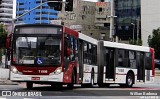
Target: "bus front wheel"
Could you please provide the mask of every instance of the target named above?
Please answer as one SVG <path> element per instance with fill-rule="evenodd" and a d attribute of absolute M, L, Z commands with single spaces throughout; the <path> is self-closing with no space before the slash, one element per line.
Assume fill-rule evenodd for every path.
<path fill-rule="evenodd" d="M 76 79 L 75 72 L 73 70 L 72 75 L 72 79 L 71 83 L 70 83 L 66 86 L 70 89 L 73 89 L 74 87 L 74 83 L 75 85 Z"/>
<path fill-rule="evenodd" d="M 27 89 L 32 89 L 33 87 L 33 83 L 31 82 L 26 82 L 26 85 Z"/>

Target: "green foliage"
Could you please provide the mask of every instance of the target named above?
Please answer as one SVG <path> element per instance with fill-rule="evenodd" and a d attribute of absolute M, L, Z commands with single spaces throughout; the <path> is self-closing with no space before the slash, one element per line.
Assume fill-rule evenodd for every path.
<path fill-rule="evenodd" d="M 141 39 L 135 40 L 134 41 L 131 39 L 129 39 L 129 44 L 142 46 L 142 40 Z"/>
<path fill-rule="evenodd" d="M 160 59 L 160 28 L 156 29 L 154 29 L 151 36 L 150 34 L 148 37 L 148 43 L 149 47 L 150 47 L 154 48 L 155 52 L 155 57 L 156 59 Z"/>
<path fill-rule="evenodd" d="M 5 29 L 4 25 L 0 24 L 0 49 L 5 47 L 5 46 L 7 35 L 8 34 L 6 30 Z"/>

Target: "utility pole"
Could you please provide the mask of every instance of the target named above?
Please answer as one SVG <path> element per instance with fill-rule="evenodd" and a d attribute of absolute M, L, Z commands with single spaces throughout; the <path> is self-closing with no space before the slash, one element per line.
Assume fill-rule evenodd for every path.
<path fill-rule="evenodd" d="M 107 17 L 111 18 L 110 19 L 110 34 L 109 35 L 110 41 L 113 41 L 113 37 L 114 29 L 114 18 L 118 16 L 115 16 L 114 5 L 114 0 L 111 0 L 111 15 Z"/>
<path fill-rule="evenodd" d="M 138 43 L 139 35 L 139 19 L 137 19 L 137 41 Z"/>
<path fill-rule="evenodd" d="M 40 7 L 40 25 L 42 22 L 42 4 Z M 41 1 L 40 5 L 41 4 L 43 3 L 42 0 Z"/>
<path fill-rule="evenodd" d="M 135 24 L 134 23 L 130 23 L 133 25 L 133 36 L 132 34 L 133 38 L 133 44 L 134 42 L 134 36 Z"/>

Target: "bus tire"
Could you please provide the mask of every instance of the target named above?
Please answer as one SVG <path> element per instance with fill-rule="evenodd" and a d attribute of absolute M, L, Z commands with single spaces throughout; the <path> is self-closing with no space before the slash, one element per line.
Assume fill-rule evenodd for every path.
<path fill-rule="evenodd" d="M 76 80 L 75 73 L 73 70 L 72 75 L 72 82 L 68 84 L 67 85 L 67 86 L 69 89 L 73 89 L 74 88 L 74 84 Z"/>
<path fill-rule="evenodd" d="M 62 89 L 62 85 L 63 84 L 59 83 L 55 86 L 57 90 L 61 90 Z"/>
<path fill-rule="evenodd" d="M 108 87 L 107 88 L 111 85 L 108 83 L 102 83 L 97 85 L 102 88 L 104 87 Z"/>
<path fill-rule="evenodd" d="M 26 85 L 27 89 L 32 89 L 33 87 L 33 83 L 31 82 L 26 82 Z"/>
<path fill-rule="evenodd" d="M 132 87 L 134 82 L 134 78 L 132 73 L 128 73 L 126 77 L 126 87 L 128 87 L 128 88 Z"/>
<path fill-rule="evenodd" d="M 56 87 L 55 84 L 51 84 L 51 88 L 55 88 Z"/>
<path fill-rule="evenodd" d="M 126 86 L 126 84 L 119 84 L 121 88 L 125 88 Z"/>

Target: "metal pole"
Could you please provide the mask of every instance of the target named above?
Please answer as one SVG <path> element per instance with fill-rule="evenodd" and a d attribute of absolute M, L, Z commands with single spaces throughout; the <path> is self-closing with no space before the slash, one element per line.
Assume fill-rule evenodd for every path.
<path fill-rule="evenodd" d="M 115 16 L 114 5 L 114 0 L 111 0 L 111 16 L 107 16 L 110 18 L 110 34 L 109 35 L 110 41 L 113 41 L 113 37 L 114 29 L 114 18 L 118 16 Z"/>
<path fill-rule="evenodd" d="M 109 35 L 111 42 L 113 38 L 113 20 L 114 22 L 113 18 L 114 20 L 113 16 L 113 12 L 114 6 L 113 8 L 114 2 L 114 0 L 111 0 L 111 11 L 110 24 L 110 37 Z"/>
<path fill-rule="evenodd" d="M 139 19 L 137 19 L 137 41 L 138 43 L 139 35 Z"/>
<path fill-rule="evenodd" d="M 133 36 L 132 34 L 133 38 L 133 44 L 134 42 L 134 34 L 135 24 L 133 23 L 130 24 L 133 25 L 133 34 L 132 32 Z"/>
<path fill-rule="evenodd" d="M 134 34 L 135 24 L 133 24 L 133 44 L 134 42 Z"/>
<path fill-rule="evenodd" d="M 42 5 L 40 7 L 40 25 L 42 22 Z M 42 0 L 41 1 L 40 5 L 41 4 L 42 4 Z"/>

